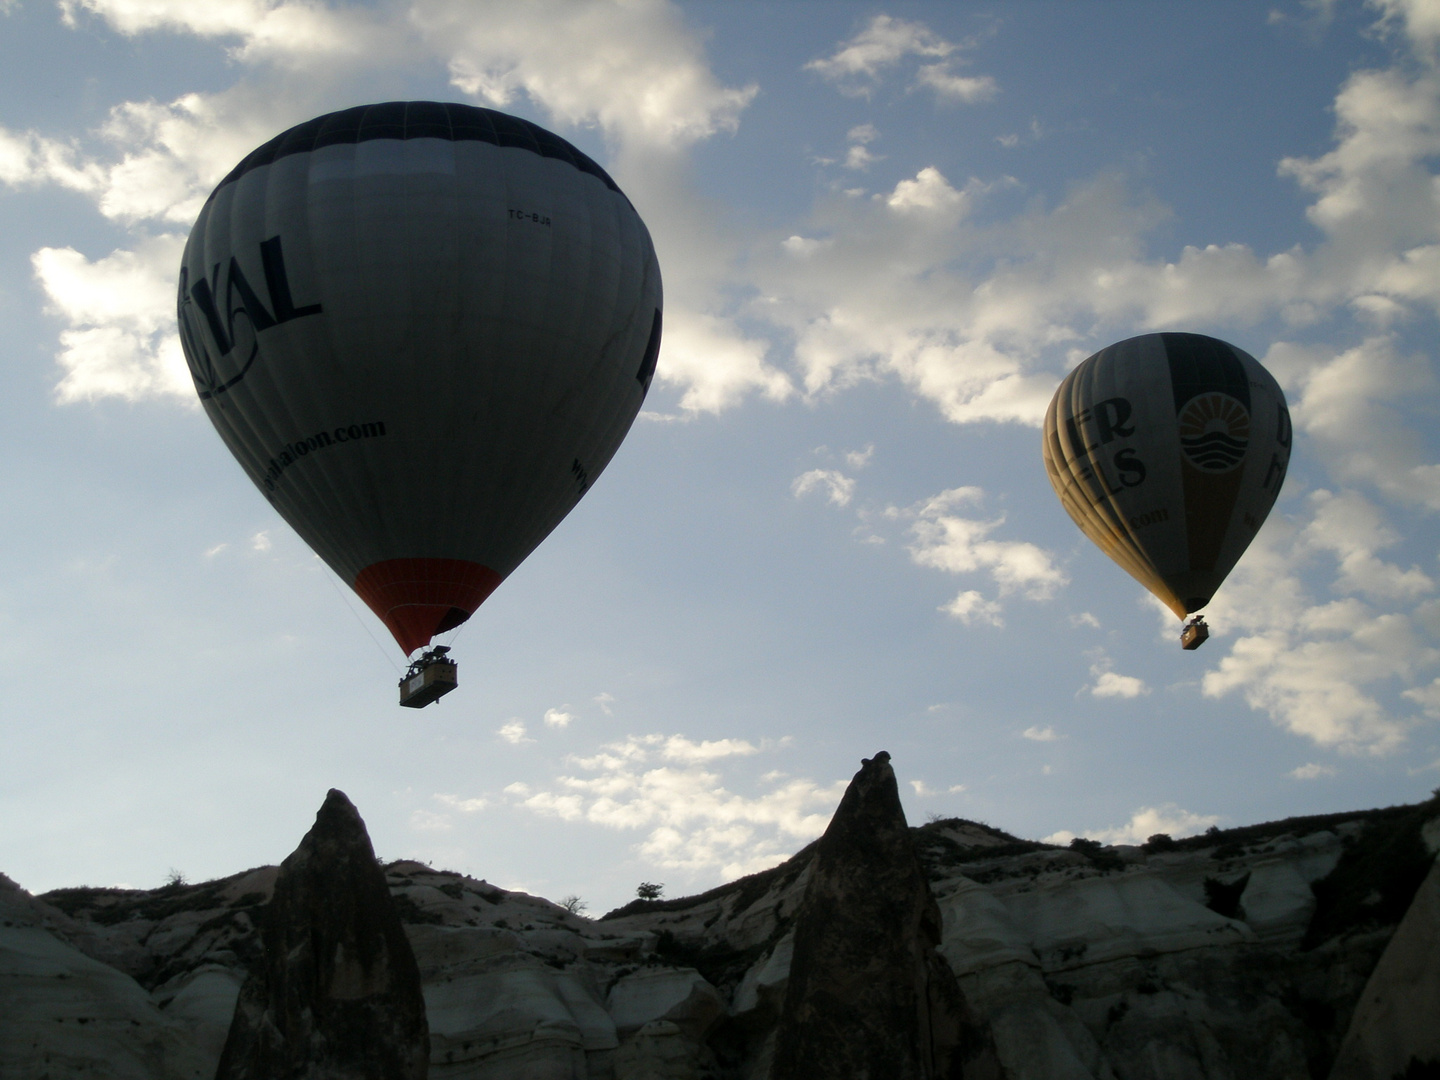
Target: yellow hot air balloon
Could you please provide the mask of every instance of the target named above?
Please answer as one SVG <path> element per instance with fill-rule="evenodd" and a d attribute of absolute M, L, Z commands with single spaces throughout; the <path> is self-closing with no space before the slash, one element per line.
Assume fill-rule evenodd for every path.
<path fill-rule="evenodd" d="M 1217 339 L 1192 333 L 1153 333 L 1124 340 L 1090 356 L 1061 381 L 1045 417 L 1043 454 L 1048 476 L 1067 513 L 1087 536 L 1182 619 L 1206 606 L 1262 525 L 1278 495 L 1288 467 L 1293 431 L 1282 390 L 1267 370 L 1245 351 Z M 1199 618 L 1181 636 L 1186 649 L 1197 647 L 1208 634 Z"/>

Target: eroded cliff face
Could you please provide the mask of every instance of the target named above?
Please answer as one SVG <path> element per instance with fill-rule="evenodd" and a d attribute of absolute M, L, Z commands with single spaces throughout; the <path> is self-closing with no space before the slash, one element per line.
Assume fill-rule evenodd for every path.
<path fill-rule="evenodd" d="M 215 1075 L 217 1080 L 278 1080 L 290 1077 L 324 1080 L 425 1080 L 429 1058 L 429 1042 L 420 972 L 359 813 L 342 792 L 332 789 L 298 848 L 281 864 L 261 924 L 261 952 L 243 983 Z"/>
<path fill-rule="evenodd" d="M 888 752 L 863 761 L 826 831 L 814 848 L 811 876 L 797 911 L 787 989 L 775 1035 L 773 1080 L 960 1080 L 998 1080 L 1001 1074 L 985 1026 L 974 1019 L 952 973 L 936 950 L 942 939 L 941 917 L 906 822 Z"/>
<path fill-rule="evenodd" d="M 894 834 L 908 839 L 939 917 L 939 949 L 983 1040 L 993 1041 L 995 1066 L 1016 1080 L 1320 1079 L 1328 1076 L 1345 1047 L 1417 1038 L 1416 1025 L 1437 1030 L 1416 994 L 1436 990 L 1436 951 L 1435 898 L 1411 905 L 1440 840 L 1440 800 L 1418 806 L 1273 823 L 1139 848 L 1059 848 L 1017 839 L 987 826 L 951 819 Z M 431 1078 L 564 1078 L 568 1080 L 771 1080 L 808 886 L 823 871 L 817 843 L 778 867 L 694 897 L 631 904 L 596 921 L 579 917 L 548 901 L 404 860 L 384 867 L 386 885 L 417 961 L 428 1019 Z M 274 888 L 276 868 L 261 868 L 215 882 L 148 891 L 64 890 L 36 898 L 0 880 L 0 1076 L 177 1079 L 213 1076 L 246 972 L 263 960 L 257 925 Z M 911 891 L 907 917 L 924 927 L 926 903 Z M 1336 1070 L 1336 1080 L 1390 1073 Z M 859 889 L 838 901 L 859 910 Z M 1382 965 L 1393 936 L 1402 946 Z M 915 980 L 915 956 L 903 962 Z"/>

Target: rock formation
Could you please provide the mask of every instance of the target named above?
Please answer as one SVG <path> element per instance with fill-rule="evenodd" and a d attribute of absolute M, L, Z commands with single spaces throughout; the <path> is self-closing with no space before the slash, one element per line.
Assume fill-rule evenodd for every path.
<path fill-rule="evenodd" d="M 1386 1080 L 1407 1074 L 1407 1070 L 1428 1067 L 1430 1075 L 1440 1075 L 1440 861 L 1431 868 L 1366 985 L 1329 1080 Z"/>
<path fill-rule="evenodd" d="M 1001 1076 L 982 1027 L 974 1022 L 951 972 L 936 950 L 941 940 L 941 917 L 909 834 L 888 752 L 881 752 L 861 764 L 815 852 L 812 871 L 797 916 L 789 979 L 776 1036 L 773 1080 L 922 1080 Z M 963 1056 L 971 1057 L 971 1067 L 962 1067 Z"/>
<path fill-rule="evenodd" d="M 1434 878 L 1419 892 L 1440 842 L 1440 798 L 1418 805 L 1287 820 L 1144 845 L 1056 847 L 955 818 L 888 833 L 899 850 L 908 842 L 941 915 L 940 949 L 978 1023 L 1010 1080 L 1313 1080 L 1329 1076 L 1342 1052 L 1360 1051 L 1369 1075 L 1393 1080 L 1392 1063 L 1372 1050 L 1395 1043 L 1393 1032 L 1432 1033 L 1436 946 Z M 800 939 L 809 884 L 822 872 L 819 841 L 774 868 L 695 896 L 633 903 L 598 919 L 585 919 L 549 901 L 407 860 L 384 867 L 385 884 L 417 961 L 429 1023 L 430 1080 L 561 1077 L 571 1080 L 770 1080 Z M 262 961 L 261 929 L 278 870 L 267 866 L 211 882 L 152 890 L 64 889 L 34 898 L 0 879 L 0 1077 L 100 1080 L 207 1080 L 214 1075 L 242 979 Z M 1416 1077 L 1427 1075 L 1423 1043 L 1415 1043 Z M 846 905 L 870 902 L 858 892 L 838 894 Z M 907 917 L 927 925 L 912 895 Z"/>
<path fill-rule="evenodd" d="M 344 794 L 332 788 L 300 846 L 281 865 L 261 929 L 263 954 L 242 987 L 216 1074 L 218 1080 L 425 1080 L 429 1059 L 429 1037 L 419 969 L 360 816 Z"/>

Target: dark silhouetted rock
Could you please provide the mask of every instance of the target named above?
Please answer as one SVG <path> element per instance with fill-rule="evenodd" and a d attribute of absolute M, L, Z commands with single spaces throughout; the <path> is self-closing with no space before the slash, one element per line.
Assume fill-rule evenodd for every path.
<path fill-rule="evenodd" d="M 262 925 L 263 959 L 243 985 L 215 1080 L 423 1080 L 428 1070 L 429 1038 L 419 970 L 359 813 L 342 792 L 332 789 L 300 846 L 283 862 Z"/>
<path fill-rule="evenodd" d="M 910 836 L 887 752 L 880 752 L 856 773 L 815 853 L 814 870 L 797 914 L 793 959 L 776 1041 L 773 1078 L 783 1080 L 999 1080 L 1004 1075 L 984 1025 L 973 1016 L 949 967 L 936 949 L 941 939 L 941 918 Z"/>
<path fill-rule="evenodd" d="M 1394 1077 L 1440 1076 L 1440 861 L 1431 868 L 1368 981 L 1330 1075 L 1330 1080 L 1389 1080 Z"/>

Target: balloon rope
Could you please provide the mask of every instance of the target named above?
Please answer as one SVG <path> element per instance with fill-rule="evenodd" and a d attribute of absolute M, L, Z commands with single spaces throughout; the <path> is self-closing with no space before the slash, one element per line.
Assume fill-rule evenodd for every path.
<path fill-rule="evenodd" d="M 358 611 L 354 608 L 337 583 L 339 575 L 335 575 L 322 563 L 322 574 L 330 583 L 340 597 L 345 606 L 350 610 L 380 652 L 395 670 L 397 674 L 403 676 L 404 672 L 395 662 L 383 645 L 375 636 Z M 316 560 L 320 561 L 317 555 Z"/>

